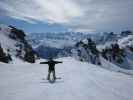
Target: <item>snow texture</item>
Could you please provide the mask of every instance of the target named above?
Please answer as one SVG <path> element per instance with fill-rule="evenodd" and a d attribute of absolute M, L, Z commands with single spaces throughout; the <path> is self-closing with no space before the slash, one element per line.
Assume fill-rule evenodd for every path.
<path fill-rule="evenodd" d="M 43 77 L 44 79 L 47 75 L 47 71 L 48 67 L 47 65 L 41 65 L 40 66 L 39 61 L 35 64 L 27 64 L 25 63 L 21 64 L 15 63 L 17 64 L 6 64 L 0 63 L 0 80 L 1 78 L 0 87 L 0 100 L 133 100 L 133 77 L 129 75 L 125 75 L 125 74 L 112 71 L 106 70 L 95 65 L 90 64 L 83 62 L 76 61 L 75 59 L 69 57 L 67 58 L 61 58 L 56 60 L 63 61 L 63 64 L 58 64 L 56 67 L 56 73 L 57 77 L 61 77 L 62 79 L 61 80 L 57 80 L 55 83 L 51 84 L 46 80 L 42 80 Z"/>
<path fill-rule="evenodd" d="M 11 29 L 7 26 L 0 24 L 0 29 L 1 27 L 0 34 L 0 42 L 3 49 L 4 47 L 5 52 L 7 49 L 15 50 L 16 48 L 15 49 L 15 44 L 18 42 L 14 41 L 16 40 L 10 39 L 8 35 L 11 33 Z"/>

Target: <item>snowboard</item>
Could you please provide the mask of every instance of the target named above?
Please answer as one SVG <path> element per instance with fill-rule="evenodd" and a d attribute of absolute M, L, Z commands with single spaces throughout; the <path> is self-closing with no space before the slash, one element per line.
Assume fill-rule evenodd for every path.
<path fill-rule="evenodd" d="M 59 77 L 56 77 L 56 79 L 52 79 L 48 80 L 47 78 L 43 78 L 42 80 L 46 80 L 50 83 L 52 84 L 56 82 L 57 80 L 61 80 L 63 78 Z"/>
<path fill-rule="evenodd" d="M 59 79 L 63 79 L 60 77 L 56 77 L 55 81 L 56 80 Z M 47 78 L 42 78 L 42 80 L 48 80 Z M 50 80 L 54 80 L 55 79 L 50 79 Z"/>

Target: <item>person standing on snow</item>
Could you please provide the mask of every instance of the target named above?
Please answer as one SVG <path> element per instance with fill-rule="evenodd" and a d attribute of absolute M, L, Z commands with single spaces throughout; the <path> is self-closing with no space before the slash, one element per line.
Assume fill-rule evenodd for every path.
<path fill-rule="evenodd" d="M 48 75 L 47 79 L 50 80 L 50 76 L 52 72 L 53 74 L 54 81 L 56 79 L 55 68 L 55 64 L 62 63 L 61 61 L 55 61 L 51 58 L 46 62 L 40 62 L 40 64 L 48 64 L 49 68 L 48 71 Z"/>

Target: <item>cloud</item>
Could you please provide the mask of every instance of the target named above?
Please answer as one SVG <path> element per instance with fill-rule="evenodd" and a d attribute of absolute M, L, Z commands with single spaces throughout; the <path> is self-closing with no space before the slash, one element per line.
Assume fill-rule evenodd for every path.
<path fill-rule="evenodd" d="M 51 23 L 68 23 L 75 17 L 80 16 L 82 15 L 82 11 L 79 10 L 81 10 L 77 4 L 72 1 L 68 0 L 2 0 L 4 1 L 0 1 L 0 9 L 3 11 L 5 11 L 5 15 L 15 18 L 28 21 L 30 22 L 33 21 L 39 21 Z"/>
<path fill-rule="evenodd" d="M 132 11 L 133 9 L 133 0 L 1 0 L 0 3 L 0 15 L 6 15 L 15 18 L 19 19 L 24 20 L 31 23 L 38 21 L 50 23 L 54 23 L 61 24 L 67 27 L 72 30 L 77 31 L 109 31 L 114 30 L 118 31 L 119 30 L 128 28 L 132 29 L 133 25 L 132 21 L 133 15 Z"/>
<path fill-rule="evenodd" d="M 72 24 L 70 26 L 73 30 L 77 30 L 83 28 L 81 29 L 86 29 L 100 31 L 118 31 L 124 29 L 133 29 L 133 25 L 132 21 L 133 15 L 132 11 L 133 9 L 133 0 L 78 0 L 77 3 L 78 1 L 81 7 L 83 11 L 84 9 L 84 16 L 81 16 L 80 18 L 73 20 Z"/>

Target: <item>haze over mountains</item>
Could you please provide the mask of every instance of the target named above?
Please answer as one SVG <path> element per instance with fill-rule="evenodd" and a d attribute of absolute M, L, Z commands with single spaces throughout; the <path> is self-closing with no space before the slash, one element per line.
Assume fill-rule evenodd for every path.
<path fill-rule="evenodd" d="M 88 38 L 92 39 L 97 45 L 100 48 L 100 45 L 102 45 L 101 47 L 104 47 L 102 46 L 107 44 L 111 43 L 110 44 L 114 42 L 118 42 L 117 41 L 129 36 L 130 35 L 132 35 L 132 32 L 128 30 L 127 31 L 123 31 L 119 33 L 107 32 L 99 33 L 95 33 L 91 34 L 93 33 L 76 32 L 64 32 L 60 33 L 62 32 L 57 33 L 59 32 L 53 33 L 34 33 L 28 34 L 28 36 L 30 40 L 30 42 L 35 49 L 40 50 L 39 48 L 41 47 L 42 49 L 44 46 L 44 49 L 48 48 L 57 49 L 69 48 L 73 48 L 76 43 L 82 40 L 84 41 Z M 43 52 L 42 50 L 41 52 Z M 47 52 L 46 50 L 45 52 Z"/>
<path fill-rule="evenodd" d="M 3 57 L 5 57 L 9 54 L 13 60 L 13 61 L 18 59 L 23 61 L 32 62 L 34 63 L 36 61 L 37 57 L 48 59 L 51 57 L 55 58 L 68 57 L 72 57 L 80 61 L 85 62 L 91 63 L 93 64 L 102 66 L 103 61 L 105 60 L 104 64 L 108 62 L 114 64 L 111 68 L 115 69 L 114 66 L 115 66 L 119 67 L 117 68 L 120 72 L 119 68 L 131 70 L 133 69 L 133 63 L 132 65 L 133 55 L 133 35 L 132 31 L 128 30 L 127 31 L 123 31 L 120 33 L 106 32 L 98 34 L 86 34 L 81 32 L 77 32 L 53 33 L 35 33 L 27 34 L 27 35 L 20 29 L 18 29 L 12 26 L 1 25 L 0 36 L 1 34 L 1 47 L 3 50 Z"/>

